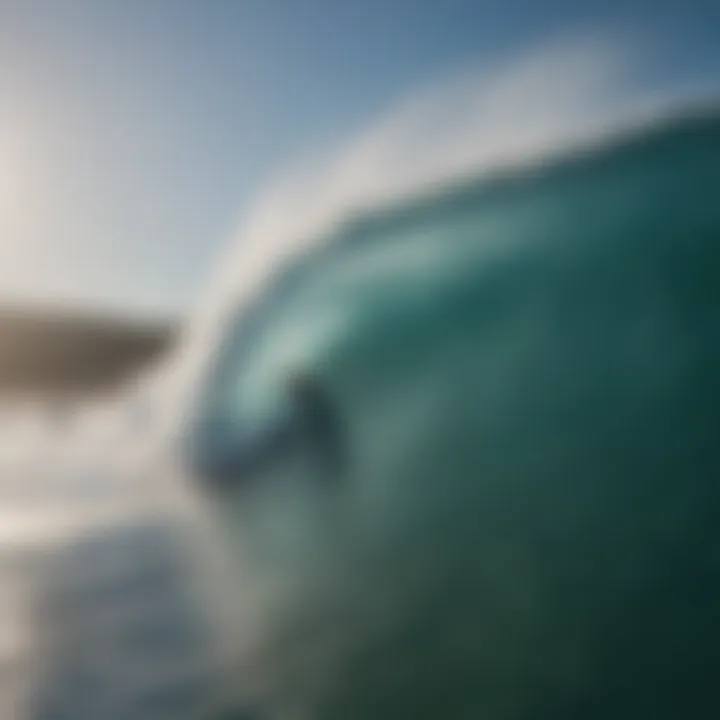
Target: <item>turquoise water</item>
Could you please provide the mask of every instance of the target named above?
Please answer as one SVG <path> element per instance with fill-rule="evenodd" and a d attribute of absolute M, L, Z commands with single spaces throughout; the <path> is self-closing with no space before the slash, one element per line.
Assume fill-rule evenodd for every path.
<path fill-rule="evenodd" d="M 531 171 L 449 187 L 416 202 L 356 218 L 278 276 L 257 305 L 228 328 L 192 439 L 200 486 L 212 487 L 213 518 L 237 578 L 228 605 L 241 701 L 273 718 L 376 720 L 406 718 L 670 718 L 715 715 L 719 708 L 712 685 L 720 664 L 718 553 L 720 452 L 715 441 L 720 427 L 720 248 L 720 116 L 710 112 L 688 115 Z M 302 421 L 312 409 L 295 403 L 288 391 L 289 377 L 310 376 L 330 401 L 348 456 L 333 478 L 319 472 L 324 436 L 306 447 Z M 298 442 L 278 447 L 272 462 L 248 465 L 215 484 L 209 457 L 258 442 L 267 427 L 294 416 Z"/>

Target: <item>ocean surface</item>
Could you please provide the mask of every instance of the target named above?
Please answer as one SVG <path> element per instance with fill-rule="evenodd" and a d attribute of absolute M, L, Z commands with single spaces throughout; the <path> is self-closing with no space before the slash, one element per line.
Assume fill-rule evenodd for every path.
<path fill-rule="evenodd" d="M 401 349 L 396 343 L 394 318 L 386 314 L 388 291 L 397 299 L 407 288 L 412 327 L 434 322 L 430 307 L 415 303 L 419 287 L 429 296 L 457 304 L 459 322 L 465 303 L 480 286 L 488 291 L 487 321 L 493 323 L 493 288 L 507 282 L 520 295 L 533 280 L 520 273 L 508 282 L 515 260 L 559 240 L 570 248 L 578 228 L 586 228 L 578 242 L 592 243 L 599 273 L 625 262 L 632 279 L 608 292 L 644 292 L 642 264 L 646 252 L 657 257 L 665 237 L 675 237 L 663 218 L 679 218 L 687 228 L 720 230 L 720 117 L 715 110 L 681 115 L 614 139 L 602 146 L 528 169 L 435 187 L 432 193 L 344 219 L 316 248 L 278 270 L 256 302 L 224 326 L 213 368 L 234 383 L 232 369 L 240 363 L 249 369 L 242 388 L 221 387 L 218 396 L 231 400 L 244 390 L 242 416 L 252 438 L 252 422 L 264 423 L 272 412 L 274 379 L 290 362 L 311 356 L 324 338 L 372 326 L 387 363 L 396 362 Z M 164 504 L 165 470 L 136 461 L 131 472 L 118 458 L 128 448 L 136 450 L 148 429 L 130 430 L 117 417 L 108 421 L 108 435 L 77 434 L 74 455 L 53 432 L 18 423 L 6 430 L 6 438 L 17 437 L 18 453 L 5 452 L 0 460 L 0 717 L 14 720 L 203 718 L 215 690 L 209 626 L 194 583 L 182 515 Z M 669 245 L 668 282 L 699 300 L 718 289 L 711 262 L 706 275 L 684 272 L 683 253 Z M 347 283 L 366 274 L 382 282 L 356 290 L 365 293 L 363 317 L 339 317 L 324 303 L 335 285 L 340 299 Z M 570 282 L 574 257 L 571 251 L 556 256 L 559 282 Z M 587 263 L 577 282 L 595 282 L 593 263 Z M 359 351 L 352 371 L 369 372 L 368 360 Z M 389 428 L 377 434 L 384 443 L 402 442 Z M 425 382 L 443 388 L 449 378 L 430 374 Z M 256 339 L 251 328 L 269 326 L 275 330 Z M 614 322 L 598 304 L 596 322 Z M 428 349 L 405 344 L 401 352 L 421 354 Z M 381 455 L 392 450 L 378 445 L 371 450 Z M 285 314 L 287 298 L 293 298 L 293 311 Z M 453 365 L 441 356 L 436 367 Z M 457 288 L 467 288 L 468 295 L 459 298 Z M 358 262 L 344 262 L 356 253 Z M 638 354 L 646 349 L 640 337 Z M 543 320 L 528 316 L 528 324 Z"/>

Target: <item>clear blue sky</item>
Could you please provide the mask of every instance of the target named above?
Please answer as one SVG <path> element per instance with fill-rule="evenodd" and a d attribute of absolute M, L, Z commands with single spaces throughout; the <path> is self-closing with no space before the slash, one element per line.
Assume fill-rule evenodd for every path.
<path fill-rule="evenodd" d="M 570 28 L 611 28 L 651 37 L 658 48 L 656 77 L 707 77 L 720 72 L 720 3 L 715 1 L 563 0 L 435 0 L 0 0 L 0 298 L 68 301 L 148 312 L 182 310 L 196 298 L 221 247 L 258 189 L 294 157 L 352 134 L 395 98 L 466 63 L 484 60 Z"/>

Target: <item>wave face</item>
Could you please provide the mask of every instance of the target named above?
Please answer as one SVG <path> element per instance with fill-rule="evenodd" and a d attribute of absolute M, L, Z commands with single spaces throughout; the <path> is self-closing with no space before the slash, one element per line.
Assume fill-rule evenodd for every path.
<path fill-rule="evenodd" d="M 329 485 L 315 462 L 324 442 L 283 451 L 271 462 L 239 471 L 212 506 L 237 579 L 227 611 L 243 700 L 275 717 L 356 720 L 394 718 L 674 718 L 718 711 L 712 680 L 718 672 L 720 582 L 716 571 L 720 516 L 718 432 L 720 428 L 720 295 L 720 115 L 716 111 L 684 115 L 537 169 L 445 186 L 421 200 L 399 203 L 349 221 L 277 275 L 265 293 L 230 325 L 208 382 L 202 413 L 250 445 L 289 408 L 288 378 L 311 377 L 328 394 L 348 453 Z M 214 424 L 208 423 L 196 444 L 211 443 Z"/>

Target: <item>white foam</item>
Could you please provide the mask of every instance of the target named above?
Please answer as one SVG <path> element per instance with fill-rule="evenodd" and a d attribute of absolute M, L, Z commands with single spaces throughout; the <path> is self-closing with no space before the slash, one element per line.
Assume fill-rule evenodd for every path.
<path fill-rule="evenodd" d="M 406 199 L 448 182 L 541 161 L 585 143 L 594 142 L 634 123 L 641 123 L 702 94 L 700 89 L 683 85 L 658 88 L 642 82 L 646 56 L 639 47 L 608 38 L 579 36 L 563 38 L 480 67 L 467 67 L 401 99 L 366 130 L 343 147 L 293 169 L 263 193 L 248 216 L 226 256 L 222 258 L 205 303 L 199 308 L 179 362 L 178 387 L 184 387 L 182 367 L 202 366 L 229 314 L 235 314 L 255 298 L 286 259 L 309 249 L 351 214 Z"/>

